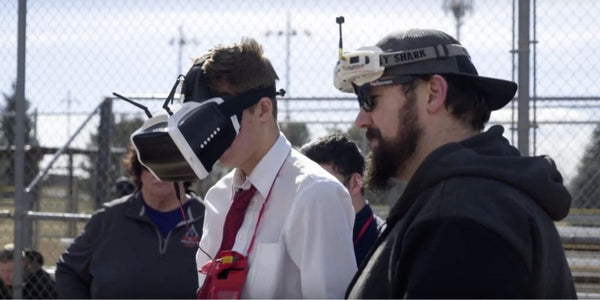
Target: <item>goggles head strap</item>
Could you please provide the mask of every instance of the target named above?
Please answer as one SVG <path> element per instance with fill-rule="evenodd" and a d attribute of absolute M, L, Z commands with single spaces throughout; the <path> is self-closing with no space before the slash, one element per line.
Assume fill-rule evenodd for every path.
<path fill-rule="evenodd" d="M 255 104 L 263 97 L 268 97 L 272 99 L 276 97 L 275 85 L 270 85 L 272 86 L 254 88 L 236 95 L 234 96 L 225 97 L 223 103 L 219 105 L 220 109 L 225 116 L 229 117 L 239 113 Z"/>
<path fill-rule="evenodd" d="M 470 57 L 466 49 L 460 45 L 456 44 L 447 45 L 441 44 L 440 45 L 427 47 L 381 54 L 380 57 L 380 65 L 384 67 L 389 67 L 398 65 L 407 64 L 428 60 L 458 56 L 465 56 Z"/>

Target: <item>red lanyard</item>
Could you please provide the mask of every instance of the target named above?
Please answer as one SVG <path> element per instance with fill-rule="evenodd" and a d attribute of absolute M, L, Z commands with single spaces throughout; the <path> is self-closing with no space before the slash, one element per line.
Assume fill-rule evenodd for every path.
<path fill-rule="evenodd" d="M 259 214 L 254 231 L 250 245 L 246 254 L 246 256 L 249 256 L 251 250 L 252 250 L 256 233 L 257 230 L 260 222 L 261 221 L 265 206 L 269 198 L 277 177 L 277 174 L 272 184 L 268 194 L 264 201 L 260 211 Z"/>
<path fill-rule="evenodd" d="M 259 214 L 254 231 L 250 245 L 246 254 L 247 258 L 249 255 L 253 247 L 254 243 L 254 241 L 258 227 L 263 215 L 266 204 L 270 196 L 278 176 L 279 176 L 281 170 L 287 159 L 287 155 L 283 162 L 273 180 L 272 184 L 260 210 Z"/>
<path fill-rule="evenodd" d="M 359 242 L 361 238 L 367 229 L 370 224 L 373 220 L 373 214 L 371 214 L 369 218 L 365 224 L 363 226 L 357 237 L 354 241 L 354 245 L 356 246 Z"/>

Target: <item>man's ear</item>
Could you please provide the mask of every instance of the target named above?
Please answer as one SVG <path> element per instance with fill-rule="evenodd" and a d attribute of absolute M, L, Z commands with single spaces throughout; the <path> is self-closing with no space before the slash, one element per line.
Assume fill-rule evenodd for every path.
<path fill-rule="evenodd" d="M 266 118 L 270 116 L 272 117 L 273 104 L 271 100 L 267 97 L 262 97 L 257 104 L 258 113 L 260 119 Z"/>
<path fill-rule="evenodd" d="M 435 74 L 430 79 L 428 82 L 428 89 L 429 97 L 427 107 L 427 112 L 434 113 L 445 107 L 445 103 L 447 94 L 448 86 L 447 82 L 441 75 Z"/>
<path fill-rule="evenodd" d="M 363 186 L 363 180 L 362 176 L 358 173 L 353 173 L 350 178 L 348 185 L 348 189 L 351 196 L 352 195 L 360 194 L 362 190 Z"/>

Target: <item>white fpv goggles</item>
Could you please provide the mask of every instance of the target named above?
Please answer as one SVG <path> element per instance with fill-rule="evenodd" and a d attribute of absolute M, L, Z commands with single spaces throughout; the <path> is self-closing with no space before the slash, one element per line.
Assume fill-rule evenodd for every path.
<path fill-rule="evenodd" d="M 436 74 L 458 76 L 465 79 L 487 102 L 491 111 L 500 109 L 513 99 L 518 85 L 511 81 L 495 78 L 480 76 L 472 62 L 469 53 L 456 39 L 441 31 L 433 29 L 411 29 L 394 33 L 385 37 L 373 47 L 363 47 L 351 52 L 342 52 L 342 29 L 343 17 L 339 17 L 335 19 L 340 28 L 339 58 L 334 70 L 334 86 L 340 91 L 350 93 L 356 93 L 361 108 L 368 112 L 374 108 L 375 102 L 370 95 L 371 87 L 398 84 L 407 84 L 424 75 Z"/>
<path fill-rule="evenodd" d="M 152 117 L 145 107 L 115 93 L 118 97 L 144 109 L 149 118 L 142 126 L 131 135 L 130 139 L 136 150 L 138 158 L 141 164 L 159 179 L 163 181 L 191 181 L 207 177 L 211 171 L 214 164 L 232 143 L 239 132 L 242 112 L 258 102 L 261 98 L 266 97 L 274 99 L 276 95 L 284 95 L 283 89 L 276 93 L 275 86 L 260 87 L 248 90 L 235 95 L 217 94 L 212 93 L 208 87 L 201 62 L 194 65 L 185 77 L 181 75 L 167 98 L 163 107 L 168 113 Z M 173 113 L 168 107 L 168 103 L 173 100 L 177 86 L 182 86 L 183 104 Z"/>
<path fill-rule="evenodd" d="M 273 98 L 276 94 L 274 85 L 269 87 L 253 89 L 234 96 L 219 96 L 206 99 L 196 99 L 182 104 L 180 108 L 173 114 L 169 116 L 163 114 L 151 118 L 130 136 L 137 153 L 139 161 L 158 178 L 163 181 L 190 181 L 207 177 L 210 173 L 214 164 L 232 143 L 239 132 L 242 112 L 256 103 L 263 97 Z"/>
<path fill-rule="evenodd" d="M 395 66 L 405 65 L 405 67 L 398 68 L 400 72 L 395 72 L 394 75 L 415 75 L 432 73 L 431 69 L 420 66 L 411 65 L 413 63 L 458 56 L 465 56 L 469 57 L 467 50 L 459 44 L 441 45 L 394 52 L 384 52 L 381 48 L 373 46 L 367 47 L 362 47 L 354 51 L 346 52 L 341 55 L 335 67 L 334 74 L 334 85 L 338 90 L 348 93 L 355 93 L 355 86 L 361 86 L 367 83 L 373 82 L 379 79 L 387 68 Z M 432 72 L 444 72 L 443 68 L 438 68 L 441 70 L 435 70 Z"/>

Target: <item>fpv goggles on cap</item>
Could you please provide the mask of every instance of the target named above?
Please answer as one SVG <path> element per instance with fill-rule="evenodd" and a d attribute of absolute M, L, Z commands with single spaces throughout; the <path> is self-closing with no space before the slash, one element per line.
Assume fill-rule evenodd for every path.
<path fill-rule="evenodd" d="M 469 56 L 467 50 L 459 44 L 451 44 L 449 45 L 441 45 L 394 52 L 385 52 L 378 47 L 373 46 L 369 47 L 362 47 L 354 51 L 344 52 L 339 59 L 334 71 L 334 86 L 342 92 L 355 93 L 355 86 L 361 86 L 368 83 L 375 86 L 383 74 L 386 68 L 423 61 L 443 58 L 455 56 Z"/>
<path fill-rule="evenodd" d="M 334 86 L 342 92 L 356 93 L 361 107 L 366 111 L 371 111 L 376 104 L 370 95 L 371 87 L 398 84 L 408 84 L 419 78 L 433 74 L 452 74 L 469 80 L 472 87 L 480 93 L 488 104 L 491 110 L 500 109 L 513 99 L 518 86 L 515 82 L 494 78 L 480 76 L 472 62 L 469 53 L 456 39 L 438 30 L 426 29 L 413 29 L 390 35 L 378 43 L 379 47 L 363 47 L 351 52 L 342 52 L 342 33 L 341 28 L 344 18 L 339 16 L 336 20 L 340 27 L 339 58 L 334 70 Z"/>
<path fill-rule="evenodd" d="M 428 61 L 457 56 L 464 56 L 469 57 L 467 50 L 459 44 L 439 44 L 439 45 L 392 52 L 384 52 L 381 48 L 374 46 L 362 47 L 354 51 L 344 52 L 342 38 L 342 25 L 344 21 L 344 17 L 339 17 L 335 19 L 339 26 L 339 58 L 334 70 L 334 85 L 338 90 L 348 93 L 354 93 L 357 95 L 360 107 L 367 111 L 371 111 L 374 107 L 375 103 L 370 94 L 370 87 L 410 83 L 419 77 L 415 75 L 426 73 L 424 71 L 414 68 L 406 68 L 406 72 L 398 72 L 392 77 L 382 78 L 384 71 L 388 68 L 396 66 L 412 64 L 418 62 Z"/>
<path fill-rule="evenodd" d="M 115 93 L 114 95 L 144 109 L 150 118 L 137 130 L 132 134 L 130 139 L 136 150 L 140 163 L 162 181 L 188 181 L 205 178 L 211 171 L 214 164 L 231 144 L 239 132 L 242 112 L 256 103 L 263 97 L 275 98 L 277 93 L 274 86 L 255 88 L 234 96 L 228 95 L 215 95 L 210 92 L 202 68 L 203 61 L 192 67 L 185 77 L 181 74 L 162 107 L 169 113 L 152 117 L 145 107 Z M 169 101 L 173 101 L 176 89 L 181 86 L 184 104 L 173 114 L 168 107 Z"/>
<path fill-rule="evenodd" d="M 347 52 L 342 54 L 336 65 L 334 73 L 334 86 L 342 92 L 352 93 L 356 94 L 361 108 L 368 112 L 374 108 L 375 102 L 371 95 L 371 87 L 398 84 L 406 84 L 411 82 L 418 78 L 419 70 L 413 70 L 389 77 L 381 78 L 385 70 L 390 67 L 424 61 L 456 56 L 468 56 L 466 49 L 460 45 L 456 44 L 441 45 L 394 52 L 385 52 L 378 47 L 373 46 L 360 48 L 355 51 Z"/>

